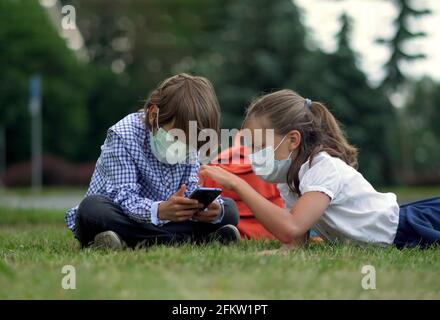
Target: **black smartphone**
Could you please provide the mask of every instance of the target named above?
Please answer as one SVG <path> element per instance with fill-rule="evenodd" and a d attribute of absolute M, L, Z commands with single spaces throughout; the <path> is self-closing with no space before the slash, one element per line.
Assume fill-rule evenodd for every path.
<path fill-rule="evenodd" d="M 194 199 L 198 200 L 198 202 L 203 204 L 204 205 L 202 209 L 200 210 L 205 210 L 212 202 L 219 197 L 223 189 L 219 188 L 211 188 L 199 187 L 193 191 L 189 197 L 190 199 Z"/>

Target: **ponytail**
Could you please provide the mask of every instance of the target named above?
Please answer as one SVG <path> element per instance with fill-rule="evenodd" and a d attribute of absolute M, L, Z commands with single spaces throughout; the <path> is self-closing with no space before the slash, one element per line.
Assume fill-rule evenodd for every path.
<path fill-rule="evenodd" d="M 314 117 L 317 127 L 320 128 L 321 133 L 321 144 L 322 146 L 321 151 L 325 151 L 332 156 L 339 158 L 357 170 L 358 167 L 358 162 L 357 158 L 358 154 L 357 148 L 349 144 L 339 122 L 337 120 L 328 109 L 326 106 L 318 102 L 312 102 L 310 109 Z"/>

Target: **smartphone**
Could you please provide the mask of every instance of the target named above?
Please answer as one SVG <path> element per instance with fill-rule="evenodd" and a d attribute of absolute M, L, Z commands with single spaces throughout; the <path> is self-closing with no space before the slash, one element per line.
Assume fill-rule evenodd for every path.
<path fill-rule="evenodd" d="M 203 208 L 201 208 L 201 210 L 205 210 L 211 203 L 219 197 L 223 189 L 219 188 L 211 188 L 199 187 L 193 191 L 189 197 L 190 199 L 194 199 L 198 200 L 198 202 L 203 204 Z"/>

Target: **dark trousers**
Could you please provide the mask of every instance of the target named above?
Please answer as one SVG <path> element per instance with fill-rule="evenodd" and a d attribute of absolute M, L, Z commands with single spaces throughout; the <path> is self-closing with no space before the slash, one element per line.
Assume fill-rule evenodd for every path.
<path fill-rule="evenodd" d="M 440 244 L 440 197 L 433 197 L 435 198 L 426 199 L 410 203 L 400 206 L 399 221 L 398 227 L 394 243 L 399 248 L 420 246 L 418 247 L 425 248 L 435 244 Z"/>
<path fill-rule="evenodd" d="M 109 230 L 116 232 L 126 243 L 130 248 L 141 242 L 147 245 L 158 244 L 167 244 L 198 241 L 203 242 L 208 235 L 224 225 L 231 224 L 235 226 L 238 224 L 239 216 L 238 210 L 234 201 L 228 198 L 224 198 L 224 216 L 221 223 L 215 224 L 191 221 L 179 222 L 170 222 L 160 227 L 149 223 L 141 223 L 129 218 L 122 210 L 121 207 L 108 198 L 100 195 L 92 195 L 83 199 L 78 208 L 76 219 L 76 223 L 75 236 L 79 241 L 83 247 L 88 246 L 97 234 Z"/>

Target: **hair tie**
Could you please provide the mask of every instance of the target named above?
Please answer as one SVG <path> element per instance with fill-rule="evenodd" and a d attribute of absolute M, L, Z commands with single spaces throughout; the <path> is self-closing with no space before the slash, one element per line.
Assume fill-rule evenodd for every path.
<path fill-rule="evenodd" d="M 309 109 L 311 109 L 312 103 L 312 101 L 311 100 L 307 98 L 306 100 L 305 98 L 305 106 Z"/>

